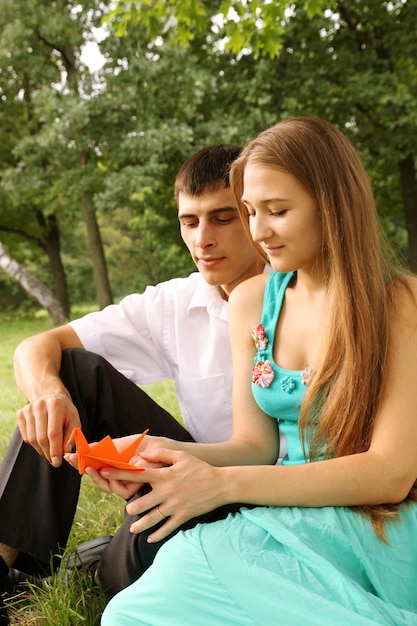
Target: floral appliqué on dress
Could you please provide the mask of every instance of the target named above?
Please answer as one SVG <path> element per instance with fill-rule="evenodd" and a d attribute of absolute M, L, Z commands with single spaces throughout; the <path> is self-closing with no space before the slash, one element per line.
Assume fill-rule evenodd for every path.
<path fill-rule="evenodd" d="M 261 324 L 256 325 L 252 326 L 252 336 L 254 340 L 256 348 L 259 350 L 263 350 L 267 348 L 268 340 L 265 335 L 265 327 Z"/>
<path fill-rule="evenodd" d="M 258 386 L 260 386 L 264 388 L 269 387 L 271 383 L 274 378 L 274 374 L 269 359 L 264 361 L 258 361 L 253 369 L 252 368 L 251 382 Z"/>
<path fill-rule="evenodd" d="M 307 367 L 301 372 L 302 384 L 304 385 L 308 385 L 311 381 L 311 379 L 313 371 L 311 367 Z"/>
<path fill-rule="evenodd" d="M 271 364 L 269 360 L 259 360 L 252 369 L 251 382 L 258 386 L 265 388 L 270 386 L 274 378 L 274 373 Z M 257 324 L 252 327 L 252 338 L 254 339 L 255 345 L 258 350 L 265 350 L 268 344 L 268 340 L 265 334 L 265 327 L 261 324 Z"/>
<path fill-rule="evenodd" d="M 265 388 L 269 387 L 274 379 L 275 375 L 269 360 L 264 360 L 260 359 L 256 363 L 252 370 L 251 377 L 251 382 L 258 386 Z M 261 324 L 252 326 L 252 337 L 255 343 L 256 348 L 260 351 L 266 350 L 268 343 L 268 339 L 265 334 L 265 327 Z M 290 376 L 285 376 L 280 383 L 282 390 L 291 395 L 296 386 L 294 378 Z M 306 367 L 300 374 L 303 385 L 307 385 L 311 382 L 312 372 L 313 374 L 312 368 Z"/>

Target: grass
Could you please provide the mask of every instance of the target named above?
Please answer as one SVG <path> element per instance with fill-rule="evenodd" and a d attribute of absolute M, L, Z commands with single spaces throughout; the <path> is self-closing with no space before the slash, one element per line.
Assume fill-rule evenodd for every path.
<path fill-rule="evenodd" d="M 104 596 L 97 590 L 92 589 L 84 575 L 66 577 L 59 575 L 39 586 L 29 586 L 9 604 L 9 612 L 12 624 L 23 626 L 74 626 L 82 624 L 89 626 L 98 626 L 105 603 Z M 0 332 L 2 339 L 0 346 L 0 459 L 2 459 L 16 424 L 15 413 L 26 401 L 14 382 L 12 363 L 13 353 L 19 342 L 26 337 L 51 328 L 51 324 L 47 315 L 40 315 L 27 320 L 0 319 Z M 122 521 L 123 515 L 123 503 L 120 498 L 102 493 L 87 478 L 83 478 L 78 506 L 67 549 L 70 553 L 80 543 L 99 536 L 113 534 Z M 145 386 L 147 393 L 178 418 L 180 414 L 172 381 Z M 81 315 L 87 311 L 79 308 L 75 316 Z"/>

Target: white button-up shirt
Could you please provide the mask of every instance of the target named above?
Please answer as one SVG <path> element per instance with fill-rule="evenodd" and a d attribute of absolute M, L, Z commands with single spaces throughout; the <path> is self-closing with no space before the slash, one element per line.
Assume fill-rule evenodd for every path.
<path fill-rule="evenodd" d="M 85 349 L 101 355 L 117 369 L 137 384 L 146 384 L 167 379 L 174 379 L 179 404 L 185 426 L 197 442 L 217 442 L 229 439 L 231 433 L 232 413 L 232 363 L 228 329 L 228 304 L 222 298 L 216 287 L 209 286 L 197 271 L 186 278 L 177 278 L 146 288 L 143 294 L 132 294 L 126 297 L 117 305 L 110 305 L 102 311 L 89 314 L 70 323 Z"/>

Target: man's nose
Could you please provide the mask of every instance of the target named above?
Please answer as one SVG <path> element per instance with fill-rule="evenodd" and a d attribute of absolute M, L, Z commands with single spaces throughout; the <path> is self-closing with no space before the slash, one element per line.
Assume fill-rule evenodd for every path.
<path fill-rule="evenodd" d="M 199 247 L 204 248 L 210 247 L 214 245 L 215 241 L 214 235 L 211 228 L 209 224 L 200 223 L 198 227 L 196 242 Z"/>

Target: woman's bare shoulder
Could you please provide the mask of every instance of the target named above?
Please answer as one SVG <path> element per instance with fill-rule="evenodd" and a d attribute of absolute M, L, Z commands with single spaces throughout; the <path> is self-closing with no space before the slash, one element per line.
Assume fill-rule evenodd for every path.
<path fill-rule="evenodd" d="M 409 331 L 417 338 L 417 277 L 413 275 L 407 275 L 402 283 L 397 284 L 394 294 L 394 305 L 393 314 L 391 320 L 391 326 L 392 332 L 398 332 L 400 335 L 407 336 Z"/>
<path fill-rule="evenodd" d="M 229 299 L 229 318 L 234 321 L 236 327 L 251 325 L 258 323 L 262 310 L 263 298 L 266 282 L 268 278 L 268 274 L 261 274 L 246 280 L 238 285 L 233 291 Z"/>
<path fill-rule="evenodd" d="M 263 273 L 250 278 L 237 285 L 229 297 L 229 301 L 235 303 L 241 303 L 253 299 L 257 299 L 258 295 L 263 295 L 269 274 L 267 273 Z"/>
<path fill-rule="evenodd" d="M 405 275 L 405 280 L 397 286 L 395 295 L 395 299 L 396 303 L 400 305 L 399 307 L 401 310 L 404 306 L 407 312 L 412 315 L 417 313 L 417 276 L 413 274 Z"/>

